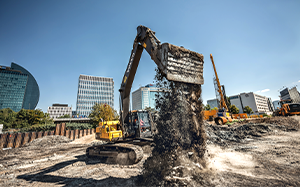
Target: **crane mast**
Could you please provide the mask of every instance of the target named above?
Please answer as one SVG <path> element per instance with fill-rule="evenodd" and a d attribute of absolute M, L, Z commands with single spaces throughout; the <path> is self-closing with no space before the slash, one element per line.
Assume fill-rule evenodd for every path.
<path fill-rule="evenodd" d="M 215 74 L 216 78 L 216 79 L 218 90 L 217 90 L 220 96 L 220 108 L 225 108 L 227 112 L 228 110 L 228 108 L 225 101 L 223 93 L 221 87 L 217 73 L 213 58 L 212 54 L 210 54 L 210 59 L 211 59 Z"/>

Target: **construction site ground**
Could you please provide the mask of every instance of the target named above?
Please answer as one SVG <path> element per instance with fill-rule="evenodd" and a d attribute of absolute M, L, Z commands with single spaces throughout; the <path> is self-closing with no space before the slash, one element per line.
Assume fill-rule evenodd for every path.
<path fill-rule="evenodd" d="M 203 178 L 204 184 L 208 186 L 300 186 L 300 145 L 299 116 L 291 117 L 280 117 L 238 122 L 230 126 L 217 126 L 213 124 L 206 123 L 206 129 L 208 137 L 207 146 L 207 167 L 202 170 L 208 173 L 207 178 Z M 106 164 L 94 159 L 90 159 L 85 156 L 86 148 L 93 145 L 104 143 L 94 139 L 94 135 L 90 135 L 71 142 L 67 137 L 57 136 L 48 136 L 43 138 L 37 139 L 23 147 L 0 151 L 0 186 L 116 186 L 137 186 L 136 182 L 143 169 L 143 164 L 147 158 L 151 153 L 151 146 L 147 145 L 143 147 L 144 153 L 144 157 L 141 162 L 133 165 L 124 165 Z"/>

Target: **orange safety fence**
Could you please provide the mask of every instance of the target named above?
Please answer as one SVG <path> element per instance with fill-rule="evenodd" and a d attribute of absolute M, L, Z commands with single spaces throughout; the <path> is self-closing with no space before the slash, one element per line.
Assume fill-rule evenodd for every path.
<path fill-rule="evenodd" d="M 232 114 L 233 119 L 244 119 L 248 118 L 247 114 L 246 113 L 242 113 L 240 114 Z"/>

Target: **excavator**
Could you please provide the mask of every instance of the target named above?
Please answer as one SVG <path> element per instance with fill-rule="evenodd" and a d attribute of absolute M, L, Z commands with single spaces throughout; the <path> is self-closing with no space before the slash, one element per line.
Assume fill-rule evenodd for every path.
<path fill-rule="evenodd" d="M 220 101 L 219 106 L 220 106 L 218 110 L 217 115 L 214 119 L 215 123 L 218 125 L 223 125 L 229 121 L 230 122 L 232 122 L 232 119 L 228 111 L 229 111 L 228 106 L 227 100 L 224 94 L 224 91 L 222 91 L 222 87 L 221 87 L 219 79 L 217 73 L 215 65 L 212 54 L 210 54 L 210 58 L 212 62 L 213 68 L 215 73 L 215 77 L 217 84 L 217 90 L 219 94 L 220 98 Z"/>
<path fill-rule="evenodd" d="M 137 33 L 126 70 L 123 77 L 121 85 L 119 90 L 120 94 L 120 119 L 117 121 L 110 121 L 100 122 L 98 127 L 96 129 L 96 139 L 108 142 L 107 144 L 100 145 L 87 148 L 86 153 L 87 157 L 96 157 L 102 159 L 107 163 L 132 164 L 138 163 L 143 158 L 143 151 L 140 145 L 144 142 L 150 141 L 156 132 L 155 124 L 153 122 L 151 114 L 147 111 L 139 110 L 129 111 L 130 101 L 130 94 L 132 85 L 136 72 L 143 50 L 147 51 L 151 58 L 156 64 L 161 73 L 170 81 L 175 81 L 185 83 L 193 84 L 197 86 L 204 84 L 203 73 L 203 55 L 187 49 L 167 43 L 161 44 L 160 40 L 155 36 L 155 32 L 147 27 L 141 25 L 137 27 Z M 195 95 L 193 92 L 191 95 Z"/>

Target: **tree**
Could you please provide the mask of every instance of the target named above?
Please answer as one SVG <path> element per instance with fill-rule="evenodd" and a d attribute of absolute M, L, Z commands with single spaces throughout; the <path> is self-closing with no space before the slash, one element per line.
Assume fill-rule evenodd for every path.
<path fill-rule="evenodd" d="M 0 124 L 3 124 L 3 128 L 6 129 L 12 128 L 12 125 L 13 123 L 16 119 L 16 111 L 15 113 L 12 109 L 8 108 L 4 108 L 6 109 L 1 109 L 0 112 Z"/>
<path fill-rule="evenodd" d="M 66 114 L 64 115 L 57 118 L 70 118 L 70 115 L 69 114 Z"/>
<path fill-rule="evenodd" d="M 204 109 L 204 110 L 208 110 L 206 111 L 211 110 L 211 108 L 209 104 L 207 104 Z"/>
<path fill-rule="evenodd" d="M 217 109 L 219 108 L 215 107 L 210 110 L 219 110 Z"/>
<path fill-rule="evenodd" d="M 238 109 L 235 105 L 231 105 L 230 108 L 231 113 L 234 114 L 238 114 L 239 112 L 239 107 Z"/>
<path fill-rule="evenodd" d="M 97 125 L 102 121 L 101 118 L 104 121 L 108 121 L 119 120 L 119 115 L 118 115 L 116 110 L 112 109 L 109 105 L 105 104 L 100 104 L 96 103 L 92 108 L 92 111 L 89 117 L 93 123 Z"/>
<path fill-rule="evenodd" d="M 252 109 L 248 106 L 245 106 L 243 112 L 248 114 L 252 114 L 253 113 Z"/>

